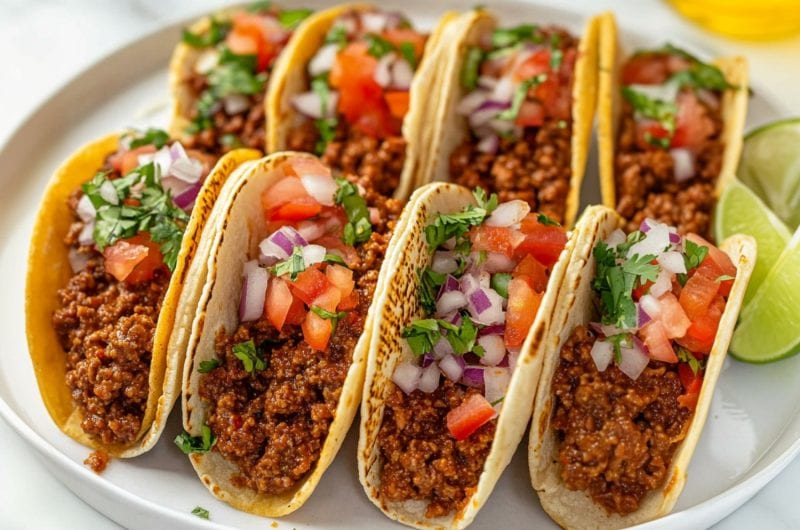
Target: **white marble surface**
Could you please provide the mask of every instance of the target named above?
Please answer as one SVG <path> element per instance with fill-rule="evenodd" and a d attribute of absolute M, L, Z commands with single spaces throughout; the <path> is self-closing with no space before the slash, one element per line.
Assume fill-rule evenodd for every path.
<path fill-rule="evenodd" d="M 166 2 L 162 0 L 0 0 L 0 146 L 26 117 L 64 83 L 101 57 L 139 36 L 164 24 L 203 12 L 221 4 L 219 0 L 183 0 Z M 0 443 L 2 458 L 0 469 L 0 529 L 36 528 L 84 528 L 110 529 L 119 527 L 93 510 L 54 479 L 26 445 L 4 422 L 0 421 Z M 742 53 L 750 59 L 752 76 L 762 90 L 777 98 L 793 115 L 800 115 L 800 97 L 796 94 L 800 79 L 800 38 L 769 44 L 740 43 L 714 37 L 679 19 L 663 3 L 652 0 L 629 2 L 609 0 L 562 0 L 561 4 L 596 11 L 606 8 L 616 9 L 621 24 L 668 35 L 676 42 L 687 39 L 721 53 Z M 756 527 L 781 529 L 800 528 L 800 506 L 797 502 L 797 487 L 800 482 L 800 459 L 792 464 L 758 495 L 714 528 L 727 530 Z M 476 3 L 468 0 L 465 7 Z"/>

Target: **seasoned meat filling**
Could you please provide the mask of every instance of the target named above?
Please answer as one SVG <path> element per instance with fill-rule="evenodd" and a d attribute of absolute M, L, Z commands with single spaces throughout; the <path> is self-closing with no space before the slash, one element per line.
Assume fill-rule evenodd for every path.
<path fill-rule="evenodd" d="M 587 327 L 577 327 L 561 349 L 560 362 L 553 380 L 552 391 L 556 401 L 552 424 L 559 442 L 558 458 L 562 478 L 570 489 L 585 491 L 609 513 L 626 514 L 636 510 L 646 493 L 663 485 L 675 448 L 685 438 L 692 412 L 678 404 L 678 397 L 684 392 L 677 373 L 677 365 L 652 361 L 634 382 L 613 363 L 603 372 L 598 372 L 590 353 L 596 337 Z"/>
<path fill-rule="evenodd" d="M 235 479 L 241 485 L 266 494 L 281 494 L 292 489 L 314 468 L 330 428 L 355 347 L 364 328 L 366 316 L 375 291 L 379 271 L 395 221 L 401 210 L 401 202 L 383 197 L 372 188 L 369 179 L 363 178 L 358 181 L 365 190 L 364 197 L 368 205 L 380 211 L 381 222 L 375 225 L 370 240 L 356 247 L 360 262 L 353 268 L 359 303 L 338 324 L 327 351 L 316 351 L 304 342 L 300 325 L 286 325 L 279 333 L 264 316 L 259 321 L 243 323 L 229 335 L 223 329 L 215 341 L 220 365 L 200 379 L 200 396 L 209 404 L 207 423 L 218 440 L 213 449 L 238 466 L 239 474 Z M 248 373 L 233 352 L 234 345 L 254 339 L 267 364 L 266 369 Z"/>
<path fill-rule="evenodd" d="M 458 441 L 447 431 L 446 420 L 447 413 L 461 404 L 471 394 L 480 392 L 473 388 L 468 388 L 447 379 L 431 394 L 418 390 L 408 395 L 396 387 L 388 397 L 378 441 L 383 461 L 380 489 L 381 497 L 387 501 L 428 500 L 425 517 L 439 517 L 461 508 L 474 491 L 491 447 L 497 421 L 493 420 L 485 424 L 465 440 Z"/>

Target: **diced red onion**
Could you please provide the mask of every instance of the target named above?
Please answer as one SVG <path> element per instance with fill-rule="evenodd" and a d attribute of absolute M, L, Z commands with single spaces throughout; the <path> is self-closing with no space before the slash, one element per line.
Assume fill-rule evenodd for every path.
<path fill-rule="evenodd" d="M 685 262 L 682 254 L 676 251 L 666 251 L 657 258 L 658 263 L 666 270 L 674 274 L 685 274 L 686 272 Z"/>
<path fill-rule="evenodd" d="M 185 182 L 192 184 L 199 182 L 203 176 L 203 166 L 200 161 L 189 158 L 178 158 L 171 163 L 168 174 L 169 175 Z"/>
<path fill-rule="evenodd" d="M 500 227 L 508 227 L 520 222 L 524 217 L 530 213 L 530 205 L 525 201 L 517 199 L 505 202 L 498 205 L 489 217 L 485 220 L 485 224 L 489 226 Z"/>
<path fill-rule="evenodd" d="M 392 78 L 390 67 L 396 58 L 396 54 L 393 52 L 389 52 L 379 59 L 376 65 L 373 75 L 374 81 L 380 86 L 385 88 L 391 84 Z"/>
<path fill-rule="evenodd" d="M 498 79 L 487 75 L 480 75 L 477 81 L 477 86 L 483 89 L 492 91 L 496 86 L 498 82 Z"/>
<path fill-rule="evenodd" d="M 516 266 L 515 261 L 504 254 L 488 252 L 485 262 L 481 265 L 484 271 L 491 273 L 504 272 L 512 272 Z"/>
<path fill-rule="evenodd" d="M 630 247 L 627 256 L 630 257 L 637 255 L 641 256 L 650 255 L 658 256 L 668 248 L 670 244 L 668 226 L 652 219 L 646 220 L 650 228 L 643 239 Z"/>
<path fill-rule="evenodd" d="M 467 386 L 479 388 L 484 385 L 484 367 L 467 366 L 464 370 L 461 380 L 461 382 Z"/>
<path fill-rule="evenodd" d="M 519 349 L 509 349 L 507 357 L 508 358 L 507 362 L 509 369 L 513 372 L 516 366 L 516 363 L 519 357 L 520 352 Z"/>
<path fill-rule="evenodd" d="M 337 43 L 331 43 L 320 48 L 309 63 L 308 68 L 309 74 L 314 77 L 332 70 L 335 62 L 339 47 Z"/>
<path fill-rule="evenodd" d="M 368 33 L 380 33 L 385 29 L 388 21 L 386 13 L 378 12 L 365 12 L 360 14 L 363 30 Z"/>
<path fill-rule="evenodd" d="M 259 247 L 262 255 L 267 258 L 272 257 L 276 257 L 279 259 L 287 259 L 292 253 L 295 246 L 304 246 L 308 244 L 306 240 L 292 227 L 287 225 L 282 227 L 260 243 Z"/>
<path fill-rule="evenodd" d="M 107 202 L 113 205 L 119 205 L 119 197 L 115 188 L 112 182 L 108 180 L 104 180 L 99 189 L 99 193 L 102 198 Z"/>
<path fill-rule="evenodd" d="M 169 147 L 165 145 L 162 148 L 152 155 L 152 162 L 160 169 L 159 177 L 163 177 L 169 174 L 169 170 L 173 162 L 171 152 Z M 140 158 L 147 155 L 140 155 Z M 142 164 L 140 160 L 140 165 Z"/>
<path fill-rule="evenodd" d="M 242 288 L 239 311 L 240 322 L 254 321 L 260 318 L 263 312 L 268 282 L 268 272 L 263 268 L 257 266 L 249 268 L 245 276 Z"/>
<path fill-rule="evenodd" d="M 675 148 L 670 150 L 674 165 L 674 177 L 677 183 L 684 182 L 694 176 L 696 171 L 695 164 L 694 155 L 688 148 Z"/>
<path fill-rule="evenodd" d="M 502 367 L 489 367 L 484 370 L 483 378 L 485 391 L 484 392 L 486 400 L 493 403 L 499 400 L 505 396 L 510 382 L 510 369 Z M 496 407 L 502 406 L 499 402 Z"/>
<path fill-rule="evenodd" d="M 247 96 L 240 94 L 229 94 L 223 98 L 223 104 L 226 114 L 231 116 L 247 111 L 250 105 L 249 99 Z"/>
<path fill-rule="evenodd" d="M 464 116 L 469 115 L 479 109 L 488 99 L 489 95 L 486 91 L 480 90 L 474 90 L 465 96 L 458 104 L 456 108 L 457 113 Z"/>
<path fill-rule="evenodd" d="M 654 296 L 650 294 L 644 294 L 639 300 L 639 307 L 652 319 L 658 319 L 661 314 L 661 305 L 658 299 Z"/>
<path fill-rule="evenodd" d="M 505 325 L 500 324 L 494 325 L 486 326 L 479 330 L 478 334 L 479 336 L 494 335 L 503 335 L 505 331 Z"/>
<path fill-rule="evenodd" d="M 334 205 L 334 197 L 337 190 L 337 185 L 333 178 L 329 175 L 308 174 L 300 176 L 301 183 L 307 192 L 318 202 L 323 205 L 330 206 Z"/>
<path fill-rule="evenodd" d="M 447 355 L 453 355 L 454 353 L 452 346 L 446 338 L 441 337 L 434 346 L 433 350 L 432 355 L 434 359 L 439 360 L 443 358 Z"/>
<path fill-rule="evenodd" d="M 637 304 L 637 327 L 640 328 L 647 324 L 651 319 L 649 315 L 641 306 L 641 304 Z"/>
<path fill-rule="evenodd" d="M 649 290 L 650 294 L 657 298 L 672 289 L 672 275 L 664 269 L 661 269 L 656 280 L 651 286 Z"/>
<path fill-rule="evenodd" d="M 179 159 L 184 159 L 189 158 L 187 153 L 185 149 L 181 143 L 176 141 L 169 147 L 170 155 L 173 162 Z"/>
<path fill-rule="evenodd" d="M 593 345 L 590 354 L 599 372 L 604 372 L 607 368 L 611 361 L 613 356 L 613 344 L 608 341 L 597 339 Z"/>
<path fill-rule="evenodd" d="M 320 263 L 324 260 L 327 251 L 325 247 L 314 244 L 310 244 L 302 247 L 302 253 L 305 266 L 308 267 L 314 264 Z"/>
<path fill-rule="evenodd" d="M 72 247 L 69 249 L 68 256 L 69 262 L 73 273 L 77 273 L 83 270 L 88 262 L 89 258 L 89 254 L 85 253 L 78 252 L 76 248 Z"/>
<path fill-rule="evenodd" d="M 181 193 L 175 196 L 174 201 L 177 206 L 185 210 L 191 209 L 202 187 L 202 182 L 198 182 L 193 185 L 191 185 Z"/>
<path fill-rule="evenodd" d="M 649 218 L 644 218 L 640 224 L 639 230 L 644 233 L 646 234 L 650 231 Z"/>
<path fill-rule="evenodd" d="M 514 95 L 516 88 L 510 76 L 505 76 L 497 80 L 490 99 L 494 101 L 502 103 L 510 103 Z"/>
<path fill-rule="evenodd" d="M 620 244 L 625 242 L 627 238 L 624 232 L 620 229 L 616 229 L 606 238 L 605 243 L 610 247 L 615 247 Z"/>
<path fill-rule="evenodd" d="M 305 240 L 311 242 L 325 235 L 326 231 L 324 224 L 318 221 L 311 221 L 307 220 L 299 223 L 297 231 Z"/>
<path fill-rule="evenodd" d="M 502 304 L 503 299 L 497 292 L 490 288 L 485 288 L 481 287 L 468 295 L 468 308 L 475 322 L 486 325 L 505 323 L 505 315 Z"/>
<path fill-rule="evenodd" d="M 452 251 L 436 251 L 434 254 L 431 265 L 432 270 L 438 273 L 445 274 L 449 274 L 456 271 L 458 268 L 458 263 Z"/>
<path fill-rule="evenodd" d="M 489 335 L 484 335 L 478 338 L 477 343 L 484 348 L 485 352 L 480 361 L 483 364 L 489 366 L 495 366 L 499 364 L 506 355 L 506 351 L 503 337 L 501 335 L 491 334 Z"/>
<path fill-rule="evenodd" d="M 422 360 L 421 365 L 422 368 L 426 368 L 428 366 L 436 360 L 432 353 L 425 353 L 423 356 Z"/>
<path fill-rule="evenodd" d="M 460 285 L 458 280 L 452 275 L 448 275 L 445 280 L 439 292 L 439 297 L 443 293 L 459 289 Z"/>
<path fill-rule="evenodd" d="M 397 58 L 391 66 L 391 88 L 399 90 L 408 90 L 413 80 L 414 71 L 409 63 L 404 58 Z"/>
<path fill-rule="evenodd" d="M 682 242 L 682 238 L 671 226 L 670 228 L 669 238 L 670 242 L 674 245 L 678 245 Z"/>
<path fill-rule="evenodd" d="M 470 125 L 473 129 L 489 123 L 499 113 L 509 107 L 509 103 L 503 103 L 490 100 L 487 100 L 476 110 L 470 115 L 469 120 Z"/>
<path fill-rule="evenodd" d="M 621 361 L 619 365 L 620 370 L 633 380 L 637 379 L 649 362 L 649 358 L 642 348 L 641 342 L 634 336 L 633 346 L 629 347 L 621 346 Z"/>
<path fill-rule="evenodd" d="M 440 370 L 437 363 L 435 361 L 423 369 L 417 385 L 417 388 L 423 392 L 427 393 L 431 393 L 435 391 L 439 384 L 440 376 Z"/>
<path fill-rule="evenodd" d="M 78 237 L 78 242 L 82 245 L 93 245 L 94 243 L 93 233 L 95 224 L 94 220 L 92 220 L 86 223 L 85 223 Z"/>
<path fill-rule="evenodd" d="M 478 278 L 472 274 L 466 274 L 461 277 L 460 282 L 460 289 L 463 293 L 469 297 L 474 291 L 480 288 L 480 284 Z"/>
<path fill-rule="evenodd" d="M 497 366 L 504 367 L 509 367 L 509 355 L 507 355 L 503 357 L 503 358 Z"/>
<path fill-rule="evenodd" d="M 498 134 L 491 134 L 481 139 L 476 146 L 476 149 L 480 152 L 490 154 L 496 154 L 499 147 L 500 142 Z"/>
<path fill-rule="evenodd" d="M 87 195 L 83 195 L 80 199 L 77 206 L 76 211 L 81 220 L 85 223 L 92 221 L 96 218 L 96 209 Z"/>
<path fill-rule="evenodd" d="M 446 315 L 463 307 L 468 303 L 465 295 L 459 291 L 456 290 L 443 293 L 436 303 L 436 312 L 437 316 Z"/>
<path fill-rule="evenodd" d="M 449 354 L 443 357 L 439 362 L 439 367 L 444 374 L 452 381 L 455 382 L 459 381 L 464 371 L 465 363 L 462 357 Z"/>
<path fill-rule="evenodd" d="M 405 361 L 397 365 L 392 375 L 392 381 L 402 390 L 408 395 L 417 389 L 422 373 L 422 368 L 406 361 Z"/>

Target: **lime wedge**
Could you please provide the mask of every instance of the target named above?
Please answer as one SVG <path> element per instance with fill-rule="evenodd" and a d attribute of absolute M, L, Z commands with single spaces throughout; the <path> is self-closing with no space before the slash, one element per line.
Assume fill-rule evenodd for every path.
<path fill-rule="evenodd" d="M 729 236 L 738 233 L 752 235 L 757 240 L 757 261 L 746 292 L 744 301 L 745 305 L 750 301 L 788 243 L 791 234 L 783 222 L 774 215 L 758 196 L 737 180 L 728 185 L 717 203 L 714 216 L 714 230 L 716 239 L 719 243 Z"/>
<path fill-rule="evenodd" d="M 731 354 L 739 360 L 755 363 L 763 363 L 775 361 L 800 352 L 800 312 L 797 305 L 800 300 L 800 229 L 798 229 L 783 252 L 767 275 L 757 293 L 741 313 L 739 324 L 734 334 L 731 344 Z"/>
<path fill-rule="evenodd" d="M 800 224 L 800 117 L 771 123 L 754 130 L 745 137 L 742 154 L 738 170 L 738 176 L 742 182 L 753 190 L 771 208 L 773 212 L 793 230 Z"/>

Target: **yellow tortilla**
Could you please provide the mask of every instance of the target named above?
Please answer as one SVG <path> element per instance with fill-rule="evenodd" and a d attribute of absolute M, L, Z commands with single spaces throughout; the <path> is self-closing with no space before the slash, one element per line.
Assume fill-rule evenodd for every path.
<path fill-rule="evenodd" d="M 182 288 L 190 279 L 188 268 L 192 258 L 198 254 L 204 227 L 214 201 L 228 174 L 244 160 L 258 156 L 254 150 L 236 150 L 222 158 L 208 176 L 199 194 L 183 238 L 182 247 L 164 299 L 155 332 L 149 377 L 149 393 L 141 429 L 134 443 L 126 445 L 106 445 L 81 430 L 82 413 L 74 404 L 65 381 L 66 357 L 52 324 L 53 313 L 59 306 L 57 291 L 65 286 L 73 274 L 68 257 L 68 248 L 63 241 L 75 217 L 67 204 L 68 198 L 81 184 L 91 179 L 103 165 L 107 156 L 116 152 L 120 135 L 112 134 L 88 144 L 79 150 L 57 170 L 45 192 L 35 223 L 29 251 L 25 307 L 27 341 L 40 392 L 48 412 L 62 431 L 84 445 L 122 458 L 137 456 L 153 447 L 165 426 L 168 414 L 177 398 L 177 383 L 182 365 L 185 342 L 174 330 L 176 319 L 180 322 L 184 311 L 190 311 L 193 301 L 189 295 L 182 293 Z"/>
<path fill-rule="evenodd" d="M 433 183 L 420 188 L 414 193 L 401 218 L 403 229 L 397 232 L 390 245 L 395 252 L 391 269 L 382 277 L 384 292 L 374 320 L 361 408 L 361 419 L 358 452 L 359 477 L 371 501 L 389 517 L 404 524 L 418 528 L 463 528 L 470 524 L 487 499 L 522 438 L 533 407 L 532 401 L 538 380 L 544 353 L 542 349 L 557 302 L 558 287 L 564 276 L 569 258 L 575 246 L 575 237 L 570 238 L 551 274 L 540 308 L 523 345 L 499 415 L 495 436 L 476 489 L 462 508 L 445 517 L 425 518 L 426 501 L 387 502 L 379 496 L 382 464 L 378 443 L 378 436 L 382 423 L 385 401 L 394 387 L 391 378 L 397 363 L 414 358 L 401 336 L 402 329 L 420 315 L 418 270 L 430 264 L 431 256 L 426 242 L 424 229 L 440 213 L 453 213 L 474 202 L 473 194 L 464 187 L 446 183 Z"/>
<path fill-rule="evenodd" d="M 720 374 L 744 295 L 756 258 L 756 243 L 750 236 L 736 235 L 725 240 L 719 247 L 728 254 L 738 269 L 706 367 L 706 372 L 696 408 L 685 439 L 680 443 L 673 455 L 663 487 L 647 494 L 636 512 L 623 516 L 608 515 L 604 509 L 593 502 L 587 493 L 568 489 L 561 480 L 558 459 L 558 442 L 550 425 L 553 409 L 552 380 L 560 359 L 561 348 L 577 326 L 587 324 L 596 317 L 591 286 L 595 273 L 595 261 L 592 256 L 593 246 L 623 224 L 623 220 L 612 210 L 602 206 L 588 207 L 577 226 L 578 241 L 558 296 L 559 302 L 545 347 L 546 354 L 540 384 L 537 390 L 529 441 L 529 466 L 533 486 L 545 511 L 562 527 L 573 529 L 623 528 L 658 518 L 670 512 L 679 497 L 687 477 L 686 471 L 706 420 L 716 383 Z"/>
<path fill-rule="evenodd" d="M 286 150 L 289 131 L 304 120 L 290 103 L 294 96 L 308 90 L 309 85 L 306 66 L 323 44 L 328 31 L 339 16 L 351 11 L 367 12 L 378 9 L 370 4 L 344 4 L 317 13 L 308 18 L 297 32 L 297 36 L 284 50 L 273 72 L 273 85 L 267 97 L 267 152 Z M 393 197 L 402 200 L 406 200 L 413 190 L 416 174 L 420 171 L 426 148 L 423 138 L 429 115 L 430 95 L 435 86 L 432 82 L 439 64 L 433 60 L 445 27 L 457 16 L 449 11 L 440 18 L 436 27 L 427 40 L 423 57 L 416 71 L 410 89 L 410 106 L 402 125 L 402 135 L 406 142 L 406 158 L 397 189 Z"/>
<path fill-rule="evenodd" d="M 441 78 L 435 85 L 442 87 L 440 97 L 431 108 L 432 123 L 429 136 L 426 140 L 428 147 L 425 162 L 417 176 L 417 186 L 436 180 L 449 181 L 449 159 L 452 152 L 470 134 L 467 119 L 457 113 L 456 107 L 466 94 L 460 78 L 468 48 L 479 45 L 482 37 L 491 32 L 498 26 L 497 19 L 486 10 L 478 9 L 462 15 L 448 27 L 439 50 L 438 66 Z M 579 43 L 572 92 L 572 103 L 571 174 L 570 187 L 566 202 L 564 226 L 569 227 L 573 224 L 580 201 L 580 191 L 585 171 L 594 116 L 597 90 L 597 45 L 600 22 L 599 17 L 593 17 L 587 23 Z"/>
<path fill-rule="evenodd" d="M 621 114 L 620 73 L 624 60 L 621 53 L 616 23 L 613 13 L 608 12 L 600 16 L 599 62 L 598 115 L 598 133 L 600 184 L 603 204 L 611 208 L 616 208 L 615 154 L 619 119 Z M 721 169 L 715 185 L 715 196 L 718 197 L 728 184 L 734 179 L 742 146 L 744 124 L 747 112 L 749 79 L 747 62 L 744 57 L 737 56 L 717 59 L 711 63 L 721 69 L 727 81 L 736 87 L 724 92 L 721 103 L 721 111 L 723 122 L 722 140 L 725 146 Z"/>

